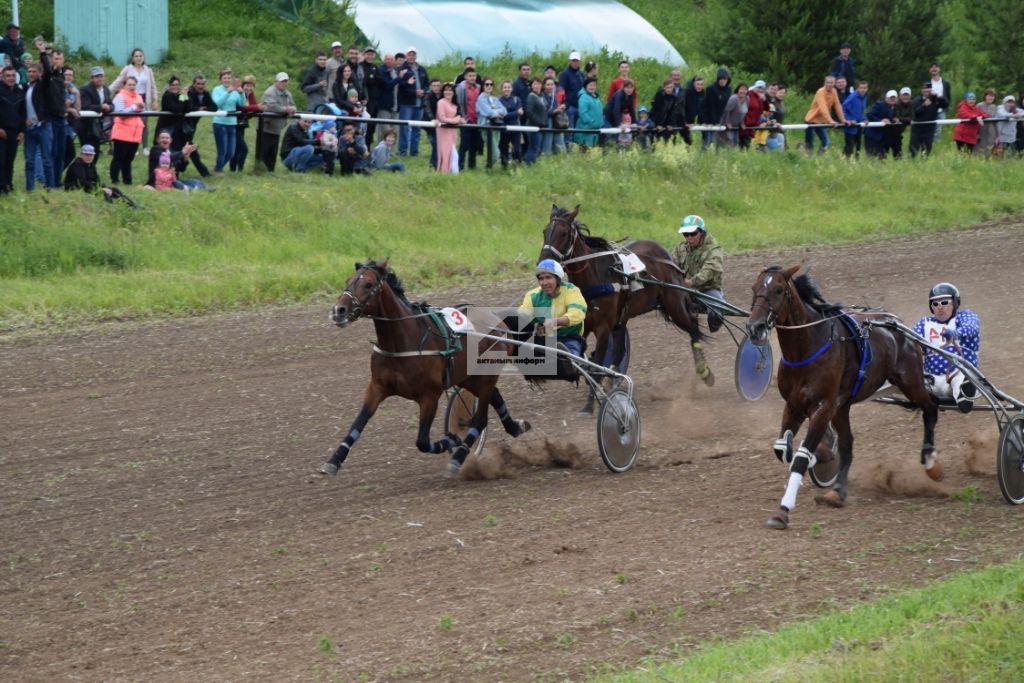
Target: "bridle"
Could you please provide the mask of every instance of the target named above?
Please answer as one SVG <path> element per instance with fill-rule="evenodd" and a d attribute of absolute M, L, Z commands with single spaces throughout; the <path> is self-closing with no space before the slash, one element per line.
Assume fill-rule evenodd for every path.
<path fill-rule="evenodd" d="M 339 302 L 343 297 L 347 296 L 352 304 L 348 314 L 343 322 L 347 324 L 359 318 L 371 303 L 373 299 L 379 295 L 383 287 L 385 280 L 381 272 L 369 266 L 363 266 L 350 284 L 343 291 L 339 298 Z M 379 276 L 376 284 L 372 286 L 366 298 L 361 301 L 352 290 L 364 278 L 367 270 L 372 270 Z M 338 307 L 336 303 L 331 315 L 337 325 L 342 323 L 335 317 Z"/>
<path fill-rule="evenodd" d="M 570 238 L 566 252 L 564 253 L 551 244 L 545 242 L 541 250 L 541 254 L 548 252 L 555 256 L 559 261 L 564 260 L 573 253 L 576 243 L 580 237 L 579 230 L 575 221 L 571 220 L 564 216 L 556 216 L 551 218 L 548 226 L 549 230 L 556 222 L 568 226 Z M 548 232 L 546 229 L 545 234 L 545 238 L 547 238 Z"/>
<path fill-rule="evenodd" d="M 773 275 L 781 275 L 780 271 L 766 270 L 760 274 L 770 273 L 767 277 L 762 280 L 760 288 L 755 291 L 754 297 L 751 308 L 751 313 L 758 308 L 767 311 L 764 322 L 769 332 L 776 326 L 778 318 L 778 313 L 771 306 L 768 302 L 768 286 L 771 284 Z M 790 287 L 784 287 L 784 294 L 787 304 L 791 302 L 791 298 Z"/>

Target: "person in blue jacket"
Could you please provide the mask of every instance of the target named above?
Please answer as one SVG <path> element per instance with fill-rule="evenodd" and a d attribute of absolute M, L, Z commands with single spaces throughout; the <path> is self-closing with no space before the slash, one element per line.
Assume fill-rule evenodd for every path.
<path fill-rule="evenodd" d="M 877 101 L 868 112 L 865 117 L 867 122 L 880 122 L 888 125 L 892 123 L 895 117 L 895 107 L 898 97 L 897 90 L 888 90 L 884 99 Z M 864 129 L 864 140 L 866 152 L 869 156 L 875 157 L 880 159 L 885 157 L 888 147 L 886 143 L 886 127 L 869 127 Z"/>
<path fill-rule="evenodd" d="M 844 130 L 845 137 L 844 156 L 849 157 L 855 153 L 859 154 L 862 143 L 863 128 L 859 124 L 865 120 L 865 114 L 867 99 L 868 85 L 867 81 L 860 81 L 857 85 L 856 89 L 850 92 L 843 102 L 843 112 L 847 125 Z"/>

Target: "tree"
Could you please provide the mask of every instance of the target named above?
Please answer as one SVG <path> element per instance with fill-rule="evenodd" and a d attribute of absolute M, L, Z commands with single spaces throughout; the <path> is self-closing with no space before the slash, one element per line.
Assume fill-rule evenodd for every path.
<path fill-rule="evenodd" d="M 857 20 L 858 28 L 854 54 L 858 59 L 857 78 L 869 81 L 872 93 L 880 93 L 907 85 L 916 93 L 920 84 L 928 79 L 928 68 L 944 50 L 949 29 L 939 15 L 942 0 L 863 0 L 859 6 Z"/>
<path fill-rule="evenodd" d="M 963 39 L 963 50 L 970 52 L 975 59 L 971 60 L 977 71 L 974 76 L 974 81 L 995 87 L 999 92 L 1017 92 L 1024 84 L 1024 55 L 1019 48 L 1019 34 L 1024 21 L 1024 3 L 1001 0 L 972 0 L 963 4 L 960 10 L 965 21 L 961 28 Z"/>

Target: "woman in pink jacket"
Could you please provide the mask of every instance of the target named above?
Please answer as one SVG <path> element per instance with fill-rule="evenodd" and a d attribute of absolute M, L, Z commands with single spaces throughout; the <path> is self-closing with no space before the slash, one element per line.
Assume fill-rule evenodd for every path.
<path fill-rule="evenodd" d="M 977 105 L 975 92 L 968 92 L 958 106 L 956 117 L 962 120 L 954 127 L 953 138 L 956 143 L 958 150 L 971 154 L 979 140 L 980 129 L 984 124 L 985 112 Z"/>
<path fill-rule="evenodd" d="M 123 176 L 125 184 L 132 185 L 132 171 L 131 167 L 143 135 L 144 117 L 115 116 L 111 136 L 113 151 L 110 172 L 113 183 L 119 183 L 119 177 Z M 142 112 L 145 108 L 142 98 L 136 90 L 137 82 L 133 76 L 126 77 L 124 86 L 113 100 L 113 112 Z"/>
<path fill-rule="evenodd" d="M 453 150 L 456 146 L 457 128 L 439 126 L 436 130 L 437 158 L 437 170 L 442 173 L 451 173 Z M 464 123 L 464 119 L 458 114 L 458 108 L 454 101 L 455 90 L 453 83 L 447 82 L 442 86 L 441 97 L 437 102 L 436 120 L 438 124 L 459 124 Z"/>

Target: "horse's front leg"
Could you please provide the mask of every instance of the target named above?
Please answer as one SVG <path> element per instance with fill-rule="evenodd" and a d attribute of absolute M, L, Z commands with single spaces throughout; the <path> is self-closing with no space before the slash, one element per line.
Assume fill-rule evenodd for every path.
<path fill-rule="evenodd" d="M 328 461 L 320 465 L 319 472 L 326 475 L 335 475 L 347 457 L 351 448 L 360 437 L 362 432 L 369 420 L 387 395 L 383 388 L 371 381 L 364 393 L 364 402 L 362 407 L 345 438 Z"/>
<path fill-rule="evenodd" d="M 810 419 L 807 433 L 801 446 L 793 456 L 790 465 L 790 474 L 785 493 L 780 503 L 779 511 L 767 520 L 766 524 L 769 528 L 784 529 L 788 527 L 789 519 L 788 514 L 795 508 L 797 494 L 803 478 L 809 468 L 817 462 L 814 452 L 826 431 L 835 410 L 834 400 L 821 403 Z"/>
<path fill-rule="evenodd" d="M 488 412 L 497 377 L 487 386 L 482 386 L 478 395 L 479 400 L 476 411 L 471 419 L 470 426 L 464 439 L 456 448 L 445 472 L 445 477 L 452 478 L 457 476 L 469 453 L 478 438 L 486 426 Z"/>
<path fill-rule="evenodd" d="M 514 438 L 518 437 L 530 430 L 531 426 L 529 422 L 525 420 L 517 420 L 512 418 L 505 401 L 499 390 L 495 387 L 491 396 L 490 404 L 495 410 L 506 432 Z"/>
<path fill-rule="evenodd" d="M 420 398 L 418 404 L 420 409 L 419 416 L 419 424 L 416 445 L 420 452 L 437 454 L 449 451 L 457 445 L 458 440 L 451 435 L 446 434 L 443 438 L 433 443 L 430 438 L 430 433 L 436 414 L 439 397 L 434 393 Z"/>

